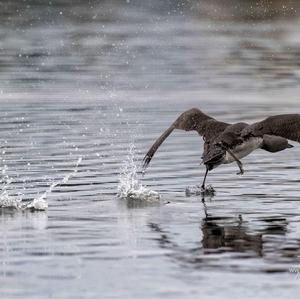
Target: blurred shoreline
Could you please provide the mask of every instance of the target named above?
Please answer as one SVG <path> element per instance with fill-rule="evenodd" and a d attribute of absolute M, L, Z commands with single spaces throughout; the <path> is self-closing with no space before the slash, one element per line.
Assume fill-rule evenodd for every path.
<path fill-rule="evenodd" d="M 237 20 L 242 21 L 257 20 L 281 19 L 293 17 L 297 17 L 299 15 L 300 3 L 299 1 L 291 0 L 257 0 L 259 1 L 251 0 L 213 0 L 195 1 L 191 0 L 192 5 L 191 10 L 195 10 L 200 16 L 205 16 L 213 19 L 226 20 Z"/>
<path fill-rule="evenodd" d="M 46 22 L 50 23 L 59 21 L 64 17 L 69 17 L 83 22 L 88 21 L 93 22 L 93 20 L 100 18 L 104 20 L 111 21 L 110 17 L 116 17 L 115 21 L 117 21 L 118 13 L 125 14 L 130 7 L 134 7 L 142 12 L 154 13 L 156 14 L 169 16 L 176 15 L 205 17 L 217 20 L 237 20 L 241 21 L 256 20 L 281 19 L 299 16 L 300 6 L 300 2 L 295 0 L 192 0 L 167 0 L 163 1 L 157 0 L 97 0 L 91 0 L 87 1 L 81 0 L 70 1 L 64 0 L 51 1 L 33 0 L 27 1 L 17 0 L 15 1 L 0 1 L 0 21 L 2 25 L 16 25 L 24 23 L 33 23 Z M 91 16 L 94 10 L 95 14 Z"/>
<path fill-rule="evenodd" d="M 70 2 L 65 0 L 48 2 L 42 1 L 25 1 L 17 0 L 0 2 L 0 95 L 1 99 L 18 98 L 21 93 L 23 99 L 36 97 L 65 99 L 90 98 L 112 99 L 121 98 L 131 99 L 192 98 L 212 98 L 227 93 L 227 99 L 255 97 L 279 98 L 283 94 L 289 98 L 296 99 L 299 92 L 300 75 L 299 66 L 300 48 L 298 8 L 300 4 L 295 1 L 188 0 L 184 1 L 174 0 L 116 0 L 88 1 L 78 0 Z"/>

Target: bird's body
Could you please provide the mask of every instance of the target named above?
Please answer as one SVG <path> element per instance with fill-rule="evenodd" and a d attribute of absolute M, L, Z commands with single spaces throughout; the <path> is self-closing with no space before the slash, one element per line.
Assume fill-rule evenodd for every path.
<path fill-rule="evenodd" d="M 247 156 L 257 149 L 261 148 L 263 142 L 263 138 L 259 137 L 250 137 L 249 139 L 244 141 L 242 144 L 235 146 L 232 150 L 233 153 L 239 160 Z M 231 163 L 236 162 L 234 158 L 227 152 L 226 152 L 223 163 L 221 164 L 227 164 Z"/>
<path fill-rule="evenodd" d="M 289 114 L 273 116 L 269 117 L 262 121 L 250 125 L 246 123 L 229 124 L 224 122 L 221 122 L 205 114 L 195 107 L 181 114 L 176 120 L 154 143 L 144 158 L 144 169 L 147 167 L 156 151 L 166 138 L 171 134 L 174 129 L 179 129 L 187 131 L 195 130 L 204 139 L 204 147 L 202 159 L 206 167 L 206 173 L 201 187 L 205 190 L 205 181 L 208 171 L 209 171 L 221 165 L 236 162 L 240 170 L 239 174 L 243 174 L 243 164 L 239 161 L 257 149 L 262 149 L 272 153 L 277 152 L 293 147 L 287 142 L 290 140 L 300 142 L 300 114 Z"/>

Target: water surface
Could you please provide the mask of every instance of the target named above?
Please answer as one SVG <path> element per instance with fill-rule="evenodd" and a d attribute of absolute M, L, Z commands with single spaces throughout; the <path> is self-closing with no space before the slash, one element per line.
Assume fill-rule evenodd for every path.
<path fill-rule="evenodd" d="M 162 202 L 126 201 L 117 197 L 121 169 L 127 162 L 131 144 L 135 146 L 134 160 L 138 166 L 144 154 L 154 141 L 183 110 L 195 106 L 221 120 L 229 122 L 245 121 L 252 122 L 273 114 L 299 112 L 299 59 L 300 55 L 299 22 L 298 17 L 250 19 L 239 16 L 223 19 L 213 15 L 206 16 L 189 6 L 178 6 L 176 1 L 150 1 L 112 1 L 88 2 L 74 1 L 72 7 L 66 2 L 44 6 L 37 1 L 2 4 L 0 36 L 1 166 L 1 187 L 10 198 L 30 201 L 44 194 L 54 183 L 58 185 L 44 196 L 49 206 L 47 211 L 22 211 L 10 208 L 0 209 L 1 232 L 0 249 L 0 298 L 213 298 L 297 298 L 300 291 L 299 260 L 300 239 L 299 152 L 297 147 L 274 155 L 259 151 L 244 159 L 244 177 L 236 176 L 237 167 L 233 164 L 223 166 L 210 173 L 207 181 L 217 190 L 216 197 L 203 199 L 199 196 L 185 196 L 185 188 L 201 183 L 205 168 L 200 163 L 203 142 L 195 132 L 174 132 L 158 151 L 142 181 L 144 185 L 160 194 Z"/>

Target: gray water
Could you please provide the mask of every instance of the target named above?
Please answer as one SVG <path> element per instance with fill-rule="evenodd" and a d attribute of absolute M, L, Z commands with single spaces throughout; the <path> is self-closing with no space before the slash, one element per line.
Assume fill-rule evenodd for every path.
<path fill-rule="evenodd" d="M 0 2 L 0 109 L 1 193 L 12 200 L 27 203 L 42 196 L 48 202 L 48 209 L 39 212 L 33 209 L 0 208 L 1 233 L 0 246 L 0 298 L 257 298 L 299 298 L 300 288 L 300 188 L 299 147 L 273 155 L 259 151 L 244 159 L 245 176 L 236 176 L 237 168 L 234 164 L 222 166 L 209 174 L 208 181 L 217 191 L 214 197 L 202 199 L 199 195 L 186 196 L 185 189 L 200 184 L 205 169 L 200 163 L 203 142 L 195 132 L 174 132 L 160 148 L 143 178 L 137 175 L 143 185 L 161 196 L 161 201 L 125 200 L 117 197 L 123 165 L 135 174 L 131 166 L 139 167 L 144 154 L 155 140 L 183 110 L 194 106 L 221 120 L 229 122 L 245 121 L 252 122 L 273 114 L 299 112 L 300 74 L 300 18 L 286 13 L 255 18 L 227 9 L 227 18 L 220 18 L 223 7 L 212 1 L 197 6 L 193 1 L 158 1 L 72 1 L 72 5 L 66 1 L 46 5 L 38 1 Z"/>

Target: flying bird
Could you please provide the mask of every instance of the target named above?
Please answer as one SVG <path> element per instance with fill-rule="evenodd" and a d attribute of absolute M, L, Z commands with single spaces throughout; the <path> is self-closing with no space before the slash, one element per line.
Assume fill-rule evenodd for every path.
<path fill-rule="evenodd" d="M 143 171 L 145 171 L 158 148 L 171 133 L 176 129 L 187 131 L 196 131 L 204 139 L 204 145 L 202 159 L 203 163 L 206 167 L 206 171 L 204 177 L 201 187 L 201 191 L 206 192 L 205 184 L 208 172 L 223 164 L 236 162 L 239 169 L 238 175 L 244 173 L 243 165 L 240 160 L 259 148 L 272 153 L 278 152 L 294 146 L 287 141 L 290 140 L 300 142 L 300 114 L 286 114 L 271 116 L 261 121 L 249 125 L 243 122 L 232 124 L 219 121 L 209 116 L 197 108 L 193 108 L 182 113 L 168 129 L 156 140 L 143 159 Z"/>

